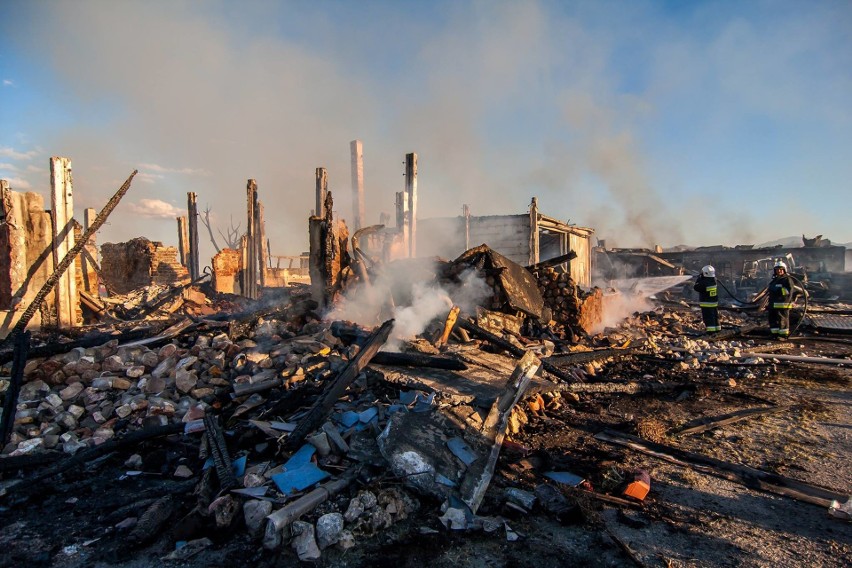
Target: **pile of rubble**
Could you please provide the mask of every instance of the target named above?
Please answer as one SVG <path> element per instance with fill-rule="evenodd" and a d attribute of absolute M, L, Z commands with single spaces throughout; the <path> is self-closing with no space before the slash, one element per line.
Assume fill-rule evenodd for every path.
<path fill-rule="evenodd" d="M 380 351 L 394 332 L 393 319 L 371 329 L 345 321 L 326 321 L 303 291 L 294 291 L 287 303 L 271 309 L 258 301 L 245 313 L 197 314 L 194 319 L 171 319 L 172 327 L 142 339 L 113 338 L 93 347 L 53 348 L 56 354 L 30 357 L 23 368 L 13 425 L 0 462 L 4 498 L 10 505 L 40 498 L 47 492 L 39 481 L 122 450 L 122 478 L 141 479 L 153 475 L 176 484 L 161 497 L 135 499 L 104 519 L 107 533 L 140 547 L 161 538 L 166 529 L 174 549 L 163 558 L 184 561 L 241 533 L 266 551 L 291 551 L 301 560 L 317 560 L 330 551 L 344 552 L 418 514 L 421 534 L 445 530 L 496 532 L 510 542 L 522 537 L 511 525 L 518 516 L 541 510 L 566 523 L 578 517 L 577 491 L 593 499 L 628 508 L 642 502 L 651 487 L 647 472 L 637 472 L 617 483 L 592 485 L 585 474 L 535 459 L 524 441 L 525 430 L 577 412 L 602 393 L 691 393 L 699 385 L 724 388 L 770 376 L 778 363 L 758 341 L 741 336 L 752 316 L 733 313 L 727 323 L 737 323 L 733 337 L 701 338 L 697 314 L 686 309 L 639 312 L 617 327 L 575 345 L 550 325 L 553 320 L 580 330 L 583 296 L 567 276 L 547 267 L 535 274 L 480 246 L 434 272 L 440 281 L 458 280 L 465 270 L 474 269 L 486 282 L 488 292 L 474 315 L 449 306 L 416 336 L 402 337 L 398 354 Z M 732 365 L 724 380 L 698 376 L 699 370 Z M 11 390 L 16 369 L 9 361 L 0 388 Z M 155 442 L 172 449 L 150 452 Z M 48 464 L 46 473 L 26 473 Z"/>

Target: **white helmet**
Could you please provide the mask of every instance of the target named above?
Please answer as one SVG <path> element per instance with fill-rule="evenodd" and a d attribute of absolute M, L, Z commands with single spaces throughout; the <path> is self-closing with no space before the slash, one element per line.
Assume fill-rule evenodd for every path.
<path fill-rule="evenodd" d="M 702 276 L 715 278 L 715 268 L 711 265 L 705 265 L 701 270 L 701 272 Z"/>
<path fill-rule="evenodd" d="M 782 268 L 786 273 L 788 271 L 788 267 L 787 267 L 786 263 L 781 260 L 777 260 L 774 264 L 773 270 L 774 269 Z"/>

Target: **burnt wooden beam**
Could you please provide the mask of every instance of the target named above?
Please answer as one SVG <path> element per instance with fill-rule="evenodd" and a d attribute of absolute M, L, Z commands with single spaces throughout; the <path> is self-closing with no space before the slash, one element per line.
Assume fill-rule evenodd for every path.
<path fill-rule="evenodd" d="M 14 343 L 14 356 L 11 374 L 10 383 L 4 396 L 2 423 L 0 423 L 0 449 L 5 446 L 13 429 L 17 406 L 17 402 L 21 386 L 23 382 L 24 368 L 26 364 L 29 349 L 30 331 L 15 332 Z"/>
<path fill-rule="evenodd" d="M 525 267 L 531 272 L 534 272 L 546 268 L 561 264 L 565 262 L 569 262 L 575 258 L 577 258 L 577 253 L 572 250 L 566 254 L 533 264 Z"/>
<path fill-rule="evenodd" d="M 773 406 L 775 407 L 745 409 L 715 417 L 707 417 L 691 421 L 680 428 L 673 431 L 671 435 L 683 435 L 700 433 L 709 430 L 722 426 L 738 422 L 752 417 L 775 413 L 788 409 L 790 407 L 782 406 Z"/>
<path fill-rule="evenodd" d="M 456 322 L 456 326 L 476 337 L 478 337 L 508 352 L 518 359 L 522 358 L 527 352 L 523 349 L 518 347 L 496 335 L 480 327 L 466 317 L 459 317 Z M 577 377 L 573 374 L 563 371 L 551 363 L 542 360 L 540 368 L 564 381 L 571 382 L 577 382 Z"/>
<path fill-rule="evenodd" d="M 13 494 L 24 500 L 30 492 L 36 491 L 45 492 L 56 486 L 52 484 L 41 484 L 42 480 L 54 477 L 72 468 L 89 463 L 99 457 L 129 446 L 133 446 L 151 439 L 164 436 L 183 432 L 185 427 L 184 423 L 174 423 L 162 426 L 156 426 L 131 432 L 120 438 L 113 438 L 97 446 L 83 450 L 63 460 L 51 467 L 37 474 L 28 477 L 17 484 L 6 487 L 7 494 Z"/>
<path fill-rule="evenodd" d="M 492 444 L 486 459 L 479 458 L 470 465 L 460 485 L 460 497 L 475 515 L 483 499 L 491 480 L 505 435 L 508 419 L 512 409 L 524 394 L 541 363 L 533 354 L 528 352 L 521 359 L 506 384 L 504 389 L 493 404 L 479 431 L 480 435 Z"/>
<path fill-rule="evenodd" d="M 187 192 L 188 202 L 188 213 L 187 217 L 189 244 L 189 256 L 188 269 L 192 280 L 196 279 L 200 276 L 199 259 L 198 215 L 197 208 L 196 193 L 192 192 Z"/>
<path fill-rule="evenodd" d="M 445 357 L 438 357 L 415 353 L 402 353 L 378 352 L 372 359 L 371 363 L 383 365 L 433 368 L 449 370 L 465 370 L 469 367 L 463 362 L 458 360 Z"/>
<path fill-rule="evenodd" d="M 287 445 L 292 448 L 299 446 L 310 432 L 321 426 L 336 402 L 360 373 L 371 361 L 386 342 L 393 327 L 395 320 L 391 319 L 382 324 L 377 330 L 372 333 L 361 350 L 347 365 L 340 374 L 331 384 L 311 409 L 306 416 L 302 418 L 288 438 Z"/>

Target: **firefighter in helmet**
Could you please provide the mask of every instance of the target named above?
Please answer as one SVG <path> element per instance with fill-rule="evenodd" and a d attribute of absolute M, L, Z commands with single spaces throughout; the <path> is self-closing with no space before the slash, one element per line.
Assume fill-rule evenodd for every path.
<path fill-rule="evenodd" d="M 707 333 L 715 333 L 721 331 L 718 314 L 718 289 L 715 274 L 715 268 L 711 265 L 706 265 L 701 270 L 700 274 L 693 287 L 699 294 L 699 303 L 702 313 L 702 317 Z"/>
<path fill-rule="evenodd" d="M 790 332 L 790 313 L 796 298 L 800 294 L 805 295 L 806 293 L 787 272 L 787 264 L 778 259 L 773 266 L 773 277 L 768 286 L 768 317 L 771 334 L 780 339 L 788 338 Z"/>

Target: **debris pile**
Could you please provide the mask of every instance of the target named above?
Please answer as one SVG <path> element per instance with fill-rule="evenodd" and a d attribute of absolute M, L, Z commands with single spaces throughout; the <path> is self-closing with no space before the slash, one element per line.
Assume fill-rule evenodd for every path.
<path fill-rule="evenodd" d="M 115 490 L 129 495 L 115 511 L 90 518 L 87 527 L 109 541 L 155 551 L 160 559 L 188 562 L 236 545 L 300 560 L 333 562 L 397 533 L 415 531 L 425 539 L 458 533 L 523 543 L 531 520 L 540 515 L 563 526 L 595 524 L 607 507 L 623 511 L 631 526 L 648 526 L 635 512 L 661 508 L 652 456 L 670 455 L 734 480 L 761 479 L 762 489 L 782 494 L 795 481 L 797 498 L 842 512 L 846 495 L 726 461 L 692 453 L 667 445 L 675 436 L 780 412 L 787 406 L 763 404 L 696 424 L 693 412 L 706 397 L 728 396 L 774 382 L 786 351 L 810 359 L 805 349 L 789 344 L 766 344 L 754 331 L 755 315 L 736 311 L 727 316 L 728 336 L 703 337 L 698 312 L 680 304 L 637 313 L 600 334 L 566 337 L 548 323 L 555 319 L 567 330 L 577 327 L 584 300 L 595 296 L 578 290 L 566 275 L 547 267 L 534 274 L 483 246 L 433 270 L 436 283 L 460 282 L 472 272 L 487 285 L 474 314 L 463 313 L 450 301 L 417 332 L 399 339 L 395 353 L 381 350 L 393 336 L 394 319 L 366 328 L 345 320 L 325 319 L 306 288 L 293 287 L 281 302 L 243 300 L 214 292 L 206 285 L 133 291 L 111 305 L 126 316 L 151 308 L 161 325 L 110 333 L 102 325 L 97 344 L 84 346 L 87 337 L 33 346 L 22 372 L 12 427 L 0 460 L 3 498 L 10 511 L 27 502 L 63 497 L 63 486 L 43 483 L 79 466 L 88 467 L 93 476 L 110 476 Z M 0 389 L 12 390 L 16 363 L 7 357 Z M 623 454 L 614 463 L 612 445 L 649 453 L 638 460 Z M 62 542 L 77 554 L 88 547 L 80 537 Z M 646 408 L 672 407 L 672 416 L 647 414 Z M 396 297 L 391 308 L 397 314 L 410 307 Z M 179 300 L 190 319 L 169 308 Z M 594 438 L 580 433 L 594 427 Z"/>

